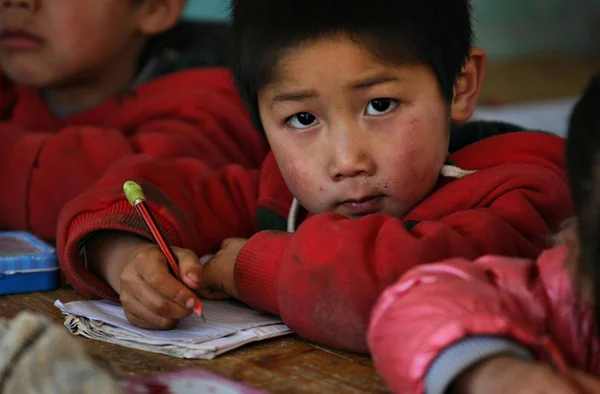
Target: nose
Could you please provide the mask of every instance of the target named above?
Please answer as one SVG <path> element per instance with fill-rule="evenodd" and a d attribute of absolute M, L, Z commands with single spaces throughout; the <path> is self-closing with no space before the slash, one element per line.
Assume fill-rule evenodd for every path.
<path fill-rule="evenodd" d="M 19 9 L 28 10 L 32 10 L 35 8 L 35 4 L 37 0 L 0 0 L 0 4 L 2 9 L 14 8 Z"/>
<path fill-rule="evenodd" d="M 331 158 L 329 171 L 332 179 L 337 182 L 341 181 L 348 178 L 363 176 L 371 176 L 375 171 L 376 167 L 372 156 L 369 151 L 368 144 L 364 134 L 356 127 L 349 127 L 347 126 L 339 130 L 330 130 Z"/>

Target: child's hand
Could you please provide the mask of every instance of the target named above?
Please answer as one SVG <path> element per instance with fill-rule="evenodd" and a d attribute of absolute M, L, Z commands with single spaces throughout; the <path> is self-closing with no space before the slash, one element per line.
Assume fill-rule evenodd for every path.
<path fill-rule="evenodd" d="M 163 255 L 158 247 L 147 240 L 128 233 L 116 232 L 108 232 L 93 237 L 85 248 L 92 269 L 105 278 L 118 293 L 126 315 L 131 323 L 141 328 L 158 329 L 169 329 L 174 327 L 179 320 L 190 315 L 195 301 L 198 297 L 194 292 L 202 287 L 203 268 L 194 252 L 186 249 L 172 248 L 179 262 L 181 281 L 173 276 Z"/>
<path fill-rule="evenodd" d="M 204 283 L 207 290 L 200 290 L 199 294 L 207 298 L 215 298 L 214 294 L 220 292 L 228 296 L 235 298 L 239 298 L 235 287 L 234 276 L 234 270 L 237 257 L 242 248 L 248 239 L 234 238 L 230 238 L 223 241 L 221 245 L 221 249 L 215 254 L 213 258 L 206 263 L 204 267 Z M 205 294 L 206 291 L 212 294 Z"/>
<path fill-rule="evenodd" d="M 544 393 L 561 394 L 584 394 L 595 392 L 582 389 L 579 379 L 574 378 L 575 374 L 569 373 L 569 377 L 559 374 L 549 365 L 538 362 L 523 361 L 509 356 L 499 356 L 481 362 L 459 377 L 452 387 L 451 394 L 504 394 L 508 393 L 515 394 L 540 394 Z"/>
<path fill-rule="evenodd" d="M 181 279 L 180 282 L 170 271 L 164 256 L 156 245 L 148 244 L 139 248 L 131 260 L 125 267 L 121 275 L 121 286 L 120 299 L 129 321 L 139 327 L 154 329 L 169 329 L 174 327 L 180 319 L 190 316 L 197 297 L 191 289 L 197 290 L 200 286 L 202 275 L 202 266 L 194 252 L 186 249 L 172 248 L 178 260 Z"/>

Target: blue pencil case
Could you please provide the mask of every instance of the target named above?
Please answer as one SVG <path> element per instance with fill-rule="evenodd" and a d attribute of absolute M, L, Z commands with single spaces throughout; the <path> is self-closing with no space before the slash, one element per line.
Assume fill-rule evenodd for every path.
<path fill-rule="evenodd" d="M 10 232 L 0 232 L 0 295 L 19 293 L 47 291 L 58 288 L 60 281 L 60 272 L 55 249 L 38 238 L 25 232 L 8 231 Z"/>

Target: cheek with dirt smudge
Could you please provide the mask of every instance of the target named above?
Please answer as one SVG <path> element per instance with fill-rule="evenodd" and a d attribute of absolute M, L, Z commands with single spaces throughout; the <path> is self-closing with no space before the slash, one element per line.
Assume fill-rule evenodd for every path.
<path fill-rule="evenodd" d="M 323 205 L 327 204 L 328 198 L 328 194 L 326 186 L 314 174 L 318 172 L 303 164 L 286 163 L 282 168 L 282 174 L 288 187 L 294 196 L 301 202 L 304 207 L 310 211 L 321 210 Z"/>

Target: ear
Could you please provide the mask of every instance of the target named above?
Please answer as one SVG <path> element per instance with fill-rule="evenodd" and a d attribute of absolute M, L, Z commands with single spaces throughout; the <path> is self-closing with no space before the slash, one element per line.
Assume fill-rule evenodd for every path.
<path fill-rule="evenodd" d="M 573 276 L 575 276 L 578 267 L 579 253 L 580 246 L 579 245 L 579 240 L 577 228 L 576 224 L 572 224 L 561 232 L 562 241 L 566 248 L 567 253 L 566 258 L 565 264 Z"/>
<path fill-rule="evenodd" d="M 137 27 L 141 33 L 146 36 L 151 36 L 159 34 L 171 28 L 177 23 L 181 16 L 185 4 L 185 0 L 145 0 L 139 5 L 138 22 Z"/>
<path fill-rule="evenodd" d="M 451 107 L 451 120 L 456 123 L 461 123 L 466 121 L 470 118 L 474 111 L 481 88 L 487 60 L 487 55 L 483 49 L 476 47 L 472 47 L 469 58 L 466 62 L 454 86 L 454 95 Z"/>
<path fill-rule="evenodd" d="M 579 262 L 580 258 L 580 243 L 578 231 L 576 225 L 572 225 L 561 233 L 563 243 L 566 249 L 566 254 L 564 264 L 571 278 L 571 282 L 577 291 L 577 295 L 583 301 L 592 305 L 594 304 L 594 287 L 593 280 L 588 276 L 582 274 Z"/>
<path fill-rule="evenodd" d="M 563 264 L 569 273 L 572 283 L 579 287 L 582 285 L 581 281 L 582 277 L 579 270 L 580 246 L 577 225 L 574 223 L 560 232 L 560 238 L 566 250 L 565 260 Z M 583 291 L 579 294 L 582 295 Z"/>

